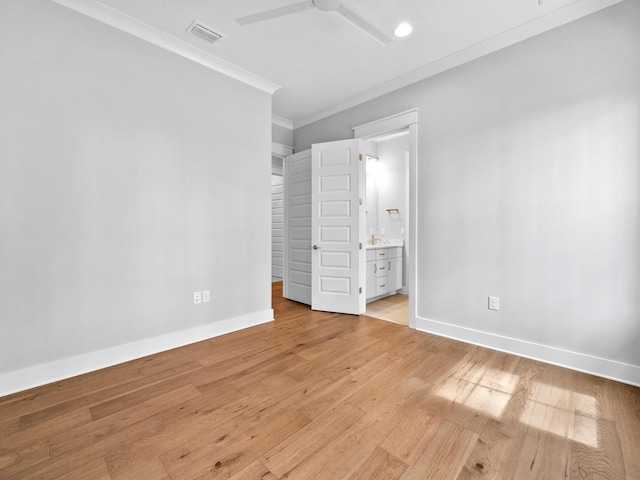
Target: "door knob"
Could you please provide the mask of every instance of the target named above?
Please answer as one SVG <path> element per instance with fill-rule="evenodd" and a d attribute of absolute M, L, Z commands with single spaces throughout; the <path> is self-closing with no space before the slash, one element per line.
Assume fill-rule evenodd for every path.
<path fill-rule="evenodd" d="M 317 250 L 321 248 L 319 245 L 314 245 L 311 247 L 315 250 Z"/>

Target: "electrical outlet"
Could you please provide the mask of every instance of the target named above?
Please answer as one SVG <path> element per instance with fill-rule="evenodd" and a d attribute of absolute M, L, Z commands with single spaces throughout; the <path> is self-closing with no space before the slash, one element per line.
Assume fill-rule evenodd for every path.
<path fill-rule="evenodd" d="M 202 299 L 203 303 L 211 302 L 210 301 L 210 290 L 206 290 L 204 291 L 203 292 Z"/>
<path fill-rule="evenodd" d="M 201 304 L 202 302 L 202 292 L 200 291 L 198 291 L 193 293 L 193 303 L 196 304 Z"/>
<path fill-rule="evenodd" d="M 488 309 L 498 311 L 499 309 L 499 297 L 488 296 Z"/>

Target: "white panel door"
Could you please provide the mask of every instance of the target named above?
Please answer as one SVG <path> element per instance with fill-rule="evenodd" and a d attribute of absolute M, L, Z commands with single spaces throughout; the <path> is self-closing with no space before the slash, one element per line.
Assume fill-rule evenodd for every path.
<path fill-rule="evenodd" d="M 284 268 L 283 297 L 306 304 L 311 306 L 311 212 L 311 149 L 285 157 L 284 164 Z"/>
<path fill-rule="evenodd" d="M 312 212 L 311 251 L 312 272 L 311 279 L 311 309 L 342 313 L 355 314 L 364 313 L 366 308 L 365 289 L 364 227 L 363 223 L 364 171 L 362 141 L 358 139 L 312 145 L 312 180 L 311 203 Z"/>

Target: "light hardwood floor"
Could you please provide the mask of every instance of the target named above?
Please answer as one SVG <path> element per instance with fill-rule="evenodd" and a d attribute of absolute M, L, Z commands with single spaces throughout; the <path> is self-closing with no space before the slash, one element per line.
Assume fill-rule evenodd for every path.
<path fill-rule="evenodd" d="M 371 317 L 385 320 L 404 325 L 408 325 L 409 312 L 408 295 L 402 294 L 397 294 L 366 304 L 366 315 Z"/>
<path fill-rule="evenodd" d="M 308 307 L 281 299 L 280 284 L 274 284 L 275 322 L 259 326 L 0 399 L 0 479 L 243 479 L 366 480 L 385 479 L 640 479 L 640 389 L 627 385 L 418 332 L 399 325 L 362 316 L 348 316 L 310 311 Z"/>

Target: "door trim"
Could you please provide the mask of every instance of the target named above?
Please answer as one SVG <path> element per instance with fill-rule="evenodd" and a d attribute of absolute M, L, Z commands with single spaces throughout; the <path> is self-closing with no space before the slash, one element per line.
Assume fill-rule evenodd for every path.
<path fill-rule="evenodd" d="M 294 151 L 293 147 L 275 142 L 272 142 L 272 156 L 278 157 L 283 159 L 292 154 Z"/>
<path fill-rule="evenodd" d="M 417 203 L 418 139 L 418 120 L 419 108 L 414 108 L 367 123 L 353 128 L 354 138 L 360 138 L 364 140 L 409 128 L 409 222 L 406 245 L 409 256 L 407 263 L 407 279 L 409 294 L 409 327 L 416 329 L 417 293 L 417 219 L 418 207 Z"/>
<path fill-rule="evenodd" d="M 385 134 L 393 133 L 402 130 L 407 129 L 410 125 L 418 123 L 418 108 L 414 108 L 403 112 L 385 117 L 359 126 L 353 127 L 354 138 L 358 138 L 367 139 Z"/>

